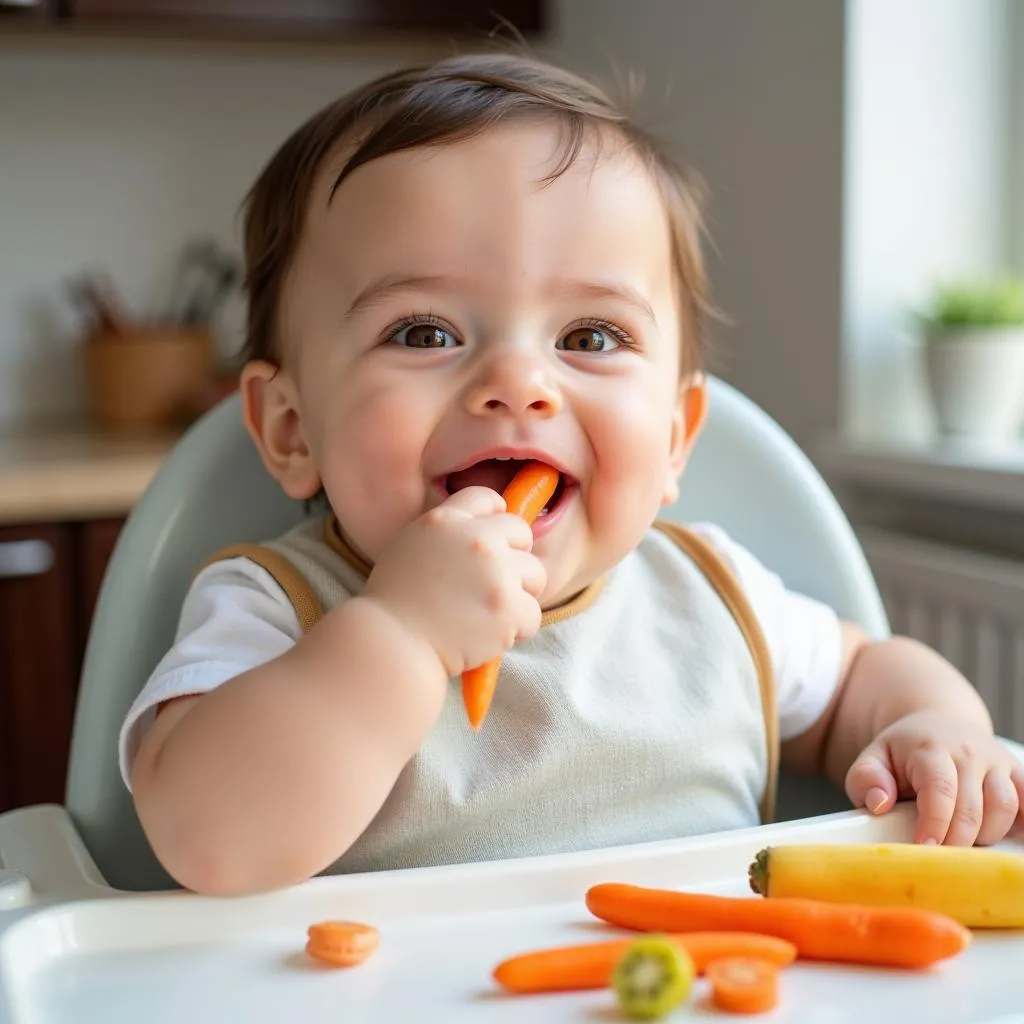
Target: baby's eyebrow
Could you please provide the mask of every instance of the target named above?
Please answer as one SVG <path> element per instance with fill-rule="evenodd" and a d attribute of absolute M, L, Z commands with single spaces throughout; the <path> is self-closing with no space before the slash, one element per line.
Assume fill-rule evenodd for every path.
<path fill-rule="evenodd" d="M 445 275 L 420 275 L 392 274 L 383 276 L 371 282 L 360 291 L 350 305 L 343 317 L 343 322 L 347 322 L 363 311 L 399 292 L 450 290 L 460 283 L 458 279 Z M 546 289 L 550 295 L 562 298 L 567 296 L 587 300 L 613 300 L 621 302 L 634 308 L 653 324 L 657 323 L 651 303 L 637 290 L 624 282 L 609 282 L 556 278 L 547 282 Z"/>
<path fill-rule="evenodd" d="M 553 294 L 563 296 L 568 295 L 575 298 L 597 300 L 616 300 L 634 308 L 653 324 L 657 323 L 653 309 L 650 303 L 640 291 L 623 282 L 608 282 L 565 279 L 555 279 L 548 283 L 548 289 Z"/>
<path fill-rule="evenodd" d="M 350 320 L 359 313 L 383 301 L 395 293 L 400 292 L 451 289 L 455 279 L 444 275 L 393 275 L 383 276 L 371 282 L 360 291 L 350 305 L 343 318 L 343 322 Z"/>

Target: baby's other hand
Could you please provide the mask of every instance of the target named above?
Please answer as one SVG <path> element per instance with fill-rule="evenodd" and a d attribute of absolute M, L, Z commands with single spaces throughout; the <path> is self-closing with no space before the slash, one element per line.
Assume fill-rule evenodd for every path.
<path fill-rule="evenodd" d="M 997 739 L 977 725 L 967 723 L 947 713 L 921 712 L 908 715 L 884 729 L 854 762 L 846 776 L 846 793 L 853 803 L 877 814 L 890 810 L 898 799 L 916 796 L 918 812 L 915 842 L 962 846 L 994 844 L 1004 838 L 1024 811 L 1024 765 Z"/>

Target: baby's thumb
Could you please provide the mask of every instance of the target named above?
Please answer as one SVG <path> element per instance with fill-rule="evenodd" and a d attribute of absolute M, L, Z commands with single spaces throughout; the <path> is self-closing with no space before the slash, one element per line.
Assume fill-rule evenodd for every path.
<path fill-rule="evenodd" d="M 855 807 L 864 807 L 873 814 L 879 814 L 889 810 L 895 804 L 897 796 L 897 786 L 885 750 L 872 743 L 861 753 L 850 768 L 846 777 L 846 794 Z"/>
<path fill-rule="evenodd" d="M 490 488 L 478 485 L 461 489 L 449 497 L 443 504 L 444 509 L 461 511 L 471 517 L 481 517 L 506 511 L 506 502 L 501 494 Z"/>

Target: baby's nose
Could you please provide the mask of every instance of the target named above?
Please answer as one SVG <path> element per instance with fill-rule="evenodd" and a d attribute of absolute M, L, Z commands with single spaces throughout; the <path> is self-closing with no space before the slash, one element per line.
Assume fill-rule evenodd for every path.
<path fill-rule="evenodd" d="M 561 393 L 553 380 L 548 369 L 541 361 L 523 353 L 511 353 L 491 362 L 483 369 L 478 379 L 473 382 L 466 395 L 466 403 L 469 411 L 477 415 L 510 415 L 519 416 L 531 414 L 546 418 L 556 415 L 562 407 Z"/>

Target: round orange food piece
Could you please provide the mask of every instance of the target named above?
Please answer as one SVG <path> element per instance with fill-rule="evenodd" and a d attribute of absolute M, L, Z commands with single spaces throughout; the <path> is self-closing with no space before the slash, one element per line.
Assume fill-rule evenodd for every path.
<path fill-rule="evenodd" d="M 779 966 L 764 959 L 753 957 L 732 957 L 714 961 L 707 966 L 706 975 L 712 986 L 712 1001 L 717 1008 L 729 1012 L 743 1014 L 754 1014 L 766 1012 L 776 1006 L 779 998 Z"/>
<path fill-rule="evenodd" d="M 341 920 L 328 920 L 311 925 L 308 929 L 306 951 L 311 957 L 333 966 L 346 967 L 358 965 L 370 957 L 379 946 L 379 931 L 373 926 L 361 923 Z"/>

